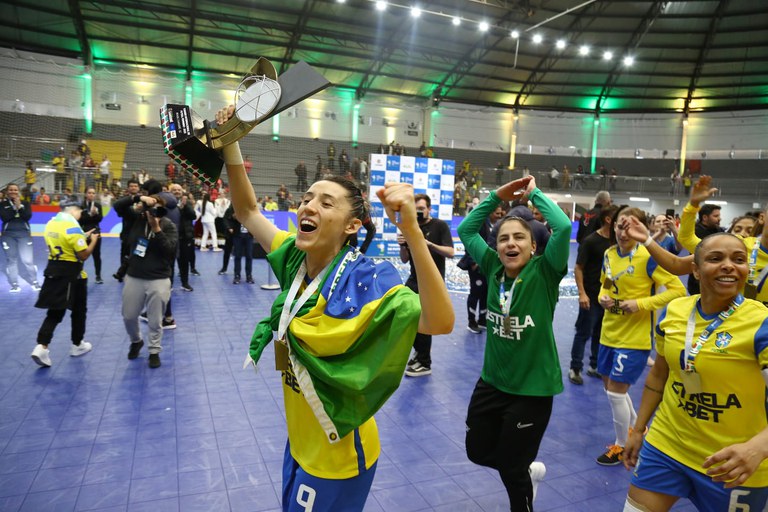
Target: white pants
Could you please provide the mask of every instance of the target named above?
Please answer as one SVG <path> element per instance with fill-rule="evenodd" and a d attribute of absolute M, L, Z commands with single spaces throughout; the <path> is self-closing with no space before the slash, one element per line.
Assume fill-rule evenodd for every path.
<path fill-rule="evenodd" d="M 210 235 L 214 249 L 218 248 L 217 230 L 216 232 L 215 222 L 211 221 L 212 222 L 203 222 L 203 230 L 201 240 L 201 249 L 206 247 L 209 235 Z"/>

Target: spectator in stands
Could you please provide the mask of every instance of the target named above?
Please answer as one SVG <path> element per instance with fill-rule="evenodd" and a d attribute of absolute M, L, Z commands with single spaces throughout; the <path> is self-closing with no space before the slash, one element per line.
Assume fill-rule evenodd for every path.
<path fill-rule="evenodd" d="M 576 176 L 574 182 L 574 190 L 583 190 L 585 183 L 586 185 L 586 180 L 584 176 L 584 171 L 582 165 L 578 165 L 576 171 Z"/>
<path fill-rule="evenodd" d="M 617 174 L 618 174 L 616 169 L 615 168 L 611 168 L 609 179 L 609 191 L 613 192 L 614 191 L 616 190 Z"/>
<path fill-rule="evenodd" d="M 360 161 L 358 180 L 363 183 L 367 183 L 368 177 L 368 163 L 365 158 L 361 158 Z"/>
<path fill-rule="evenodd" d="M 99 164 L 100 180 L 100 185 L 103 186 L 109 183 L 111 175 L 111 162 L 106 154 L 104 154 L 101 163 Z"/>
<path fill-rule="evenodd" d="M 83 159 L 87 156 L 89 156 L 91 152 L 86 140 L 84 139 L 79 142 L 80 143 L 76 149 L 76 151 Z"/>
<path fill-rule="evenodd" d="M 47 194 L 45 188 L 41 186 L 40 191 L 40 192 L 37 199 L 37 203 L 41 205 L 50 205 L 51 201 L 51 197 Z"/>
<path fill-rule="evenodd" d="M 570 189 L 571 185 L 571 176 L 570 171 L 567 165 L 563 165 L 561 176 L 561 184 L 563 189 L 566 190 Z"/>
<path fill-rule="evenodd" d="M 333 142 L 330 142 L 327 148 L 328 167 L 333 174 L 335 167 L 335 159 L 336 151 Z"/>
<path fill-rule="evenodd" d="M 165 167 L 165 176 L 169 182 L 175 182 L 177 175 L 177 168 L 174 161 L 172 157 L 169 157 L 169 160 Z"/>
<path fill-rule="evenodd" d="M 323 165 L 322 159 L 320 155 L 317 155 L 316 164 L 316 174 L 315 172 L 313 183 L 318 181 L 322 179 L 323 171 L 324 166 Z"/>
<path fill-rule="evenodd" d="M 248 155 L 247 154 L 244 158 L 244 162 L 243 164 L 247 174 L 250 174 L 253 166 L 253 163 Z"/>
<path fill-rule="evenodd" d="M 341 153 L 339 157 L 340 172 L 342 175 L 346 175 L 349 172 L 350 168 L 349 156 L 346 152 L 346 149 L 342 149 Z"/>
<path fill-rule="evenodd" d="M 67 179 L 66 168 L 66 159 L 63 153 L 63 150 L 55 152 L 52 162 L 52 164 L 56 169 L 54 177 L 54 182 L 55 186 L 54 190 L 59 192 L 63 190 L 66 185 Z"/>
<path fill-rule="evenodd" d="M 296 190 L 300 192 L 304 191 L 308 188 L 307 179 L 307 168 L 305 164 L 304 160 L 301 160 L 296 167 L 294 171 L 297 180 L 296 183 Z M 248 168 L 246 166 L 246 172 L 249 172 Z"/>
<path fill-rule="evenodd" d="M 551 189 L 557 189 L 558 187 L 558 179 L 560 174 L 559 172 L 553 164 L 550 171 L 549 172 L 549 185 Z"/>
<path fill-rule="evenodd" d="M 692 183 L 691 173 L 689 168 L 686 168 L 682 177 L 682 180 L 684 188 L 684 193 L 686 197 L 689 196 Z"/>
<path fill-rule="evenodd" d="M 24 178 L 26 187 L 27 195 L 26 200 L 30 202 L 30 194 L 32 189 L 36 182 L 36 174 L 34 166 L 31 161 L 27 161 L 26 165 Z"/>
<path fill-rule="evenodd" d="M 425 141 L 422 141 L 422 142 L 419 148 L 419 152 L 420 156 L 425 157 L 426 157 L 427 148 L 426 145 Z"/>
<path fill-rule="evenodd" d="M 0 203 L 0 218 L 2 222 L 2 246 L 6 254 L 7 266 L 6 271 L 11 293 L 17 293 L 21 291 L 18 283 L 20 259 L 23 271 L 21 277 L 25 279 L 35 291 L 39 291 L 40 287 L 37 280 L 37 269 L 34 263 L 33 244 L 29 222 L 32 212 L 29 202 L 21 200 L 20 191 L 17 184 L 11 182 L 6 189 L 6 196 Z"/>

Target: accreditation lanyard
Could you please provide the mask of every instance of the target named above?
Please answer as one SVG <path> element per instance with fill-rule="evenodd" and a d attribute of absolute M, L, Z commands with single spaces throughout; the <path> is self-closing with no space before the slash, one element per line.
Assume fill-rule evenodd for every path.
<path fill-rule="evenodd" d="M 634 267 L 632 264 L 632 260 L 636 253 L 640 245 L 638 242 L 629 253 L 629 264 L 625 270 L 623 270 L 614 276 L 612 274 L 608 253 L 606 252 L 604 256 L 604 271 L 606 279 L 612 282 L 617 282 L 622 275 L 626 273 L 632 275 L 634 271 Z M 617 246 L 617 254 L 619 250 Z"/>
<path fill-rule="evenodd" d="M 766 278 L 768 274 L 768 264 L 763 268 L 759 275 L 755 279 L 757 261 L 761 243 L 760 239 L 756 239 L 750 255 L 749 268 L 748 284 L 755 287 L 755 291 L 759 292 L 761 290 Z"/>
<path fill-rule="evenodd" d="M 506 274 L 504 274 L 500 284 L 499 299 L 500 309 L 503 316 L 505 334 L 511 330 L 511 322 L 509 314 L 515 288 L 518 279 L 517 277 L 513 278 L 511 287 L 507 295 L 505 292 L 505 288 Z"/>
<path fill-rule="evenodd" d="M 697 308 L 695 304 L 689 316 L 687 324 L 685 343 L 685 367 L 682 369 L 687 373 L 695 373 L 695 360 L 697 355 L 701 350 L 713 332 L 722 325 L 724 321 L 732 315 L 744 301 L 743 295 L 739 294 L 732 302 L 726 310 L 720 312 L 716 318 L 702 331 L 694 343 L 693 336 L 695 329 Z"/>

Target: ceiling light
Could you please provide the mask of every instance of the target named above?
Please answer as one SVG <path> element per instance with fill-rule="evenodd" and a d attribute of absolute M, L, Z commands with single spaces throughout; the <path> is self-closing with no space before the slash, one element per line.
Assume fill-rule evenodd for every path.
<path fill-rule="evenodd" d="M 455 26 L 459 26 L 461 23 L 461 18 L 460 18 L 457 16 L 456 16 L 452 18 L 452 24 Z"/>
<path fill-rule="evenodd" d="M 535 34 L 533 37 L 533 42 L 536 44 L 540 44 L 543 40 L 543 36 L 540 34 Z"/>
<path fill-rule="evenodd" d="M 650 202 L 650 199 L 646 197 L 629 197 L 630 202 L 631 201 L 638 202 Z"/>
<path fill-rule="evenodd" d="M 347 1 L 345 0 L 336 0 L 338 4 L 339 3 L 344 3 Z"/>
<path fill-rule="evenodd" d="M 421 13 L 421 9 L 415 6 L 411 8 L 411 15 L 413 18 L 417 18 L 420 17 Z"/>
<path fill-rule="evenodd" d="M 489 24 L 485 21 L 483 21 L 479 23 L 479 29 L 481 32 L 485 32 L 488 31 L 489 27 Z"/>
<path fill-rule="evenodd" d="M 610 51 L 605 51 L 603 54 L 603 59 L 607 61 L 611 60 L 613 56 L 613 53 Z"/>
<path fill-rule="evenodd" d="M 387 2 L 382 0 L 377 0 L 375 4 L 376 10 L 381 11 L 382 11 L 386 10 L 387 6 Z"/>
<path fill-rule="evenodd" d="M 565 40 L 561 39 L 556 42 L 556 47 L 561 50 L 565 48 L 566 47 L 566 43 Z"/>
<path fill-rule="evenodd" d="M 727 201 L 711 200 L 706 200 L 706 203 L 715 205 L 719 205 L 724 206 L 728 204 L 728 202 Z"/>
<path fill-rule="evenodd" d="M 623 64 L 626 66 L 632 66 L 634 63 L 634 57 L 630 56 L 625 56 L 623 60 Z"/>
<path fill-rule="evenodd" d="M 518 39 L 520 34 L 519 33 L 517 30 L 512 30 L 510 34 L 511 37 L 515 39 Z"/>
<path fill-rule="evenodd" d="M 579 54 L 583 56 L 587 56 L 588 55 L 590 51 L 590 47 L 586 45 L 582 45 L 579 49 Z"/>

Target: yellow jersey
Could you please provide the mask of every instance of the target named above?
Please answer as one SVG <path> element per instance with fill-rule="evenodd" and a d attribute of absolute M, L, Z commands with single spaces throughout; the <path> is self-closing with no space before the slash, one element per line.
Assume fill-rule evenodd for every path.
<path fill-rule="evenodd" d="M 74 217 L 69 214 L 64 212 L 60 212 L 46 224 L 44 234 L 45 241 L 49 252 L 48 259 L 52 261 L 73 262 L 80 263 L 76 253 L 85 250 L 88 246 L 85 234 L 78 222 Z M 86 278 L 87 275 L 84 270 L 80 273 L 80 278 Z"/>
<path fill-rule="evenodd" d="M 602 288 L 599 296 L 608 295 L 617 302 L 624 300 L 636 300 L 639 310 L 635 313 L 626 313 L 617 306 L 606 309 L 603 319 L 600 343 L 608 347 L 625 349 L 650 350 L 652 346 L 655 311 L 674 299 L 685 295 L 686 291 L 680 279 L 658 266 L 644 246 L 638 244 L 627 254 L 622 254 L 619 247 L 615 245 L 606 250 L 601 275 Z M 666 288 L 665 292 L 657 293 L 657 289 L 662 286 Z"/>
<path fill-rule="evenodd" d="M 768 365 L 768 308 L 756 301 L 748 299 L 713 332 L 695 359 L 695 368 L 701 379 L 701 393 L 686 394 L 681 377 L 687 325 L 691 312 L 695 309 L 695 339 L 718 315 L 703 315 L 699 303 L 700 294 L 673 300 L 661 314 L 657 329 L 657 351 L 668 361 L 669 373 L 664 389 L 663 397 L 651 426 L 647 441 L 665 454 L 696 471 L 706 473 L 702 465 L 707 457 L 728 446 L 747 441 L 768 426 L 766 411 L 766 385 L 760 369 Z M 765 460 L 743 485 L 747 487 L 768 487 L 768 460 Z"/>
<path fill-rule="evenodd" d="M 327 435 L 301 391 L 297 378 L 289 365 L 288 370 L 282 372 L 282 383 L 287 426 L 291 455 L 307 473 L 320 478 L 331 479 L 345 479 L 359 476 L 363 465 L 367 470 L 377 461 L 381 450 L 377 426 L 373 417 L 362 424 L 359 428 L 334 443 L 329 443 Z M 273 251 L 279 248 L 291 234 L 281 230 L 273 239 L 271 249 Z"/>

